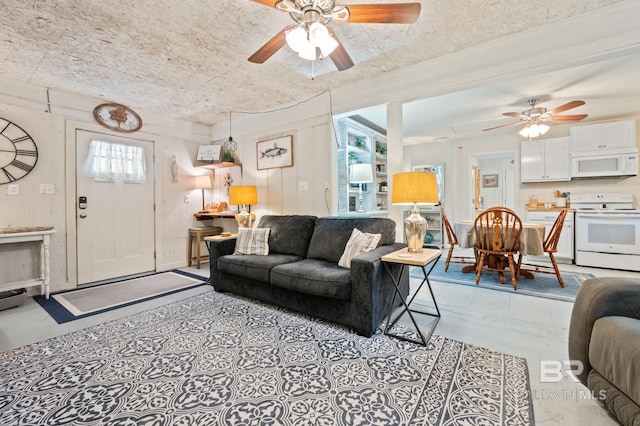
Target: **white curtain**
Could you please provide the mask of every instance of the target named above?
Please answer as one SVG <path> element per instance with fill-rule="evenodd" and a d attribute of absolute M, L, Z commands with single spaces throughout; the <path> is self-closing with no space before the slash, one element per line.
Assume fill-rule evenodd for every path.
<path fill-rule="evenodd" d="M 91 178 L 105 180 L 123 180 L 134 183 L 143 183 L 146 179 L 146 165 L 144 148 L 140 147 L 113 143 L 96 140 L 92 140 L 90 146 L 83 168 L 83 175 Z"/>

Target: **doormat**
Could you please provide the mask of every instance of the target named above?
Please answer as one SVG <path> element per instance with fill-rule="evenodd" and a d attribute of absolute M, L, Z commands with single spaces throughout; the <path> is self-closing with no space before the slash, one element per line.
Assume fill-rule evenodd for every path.
<path fill-rule="evenodd" d="M 51 294 L 49 300 L 42 296 L 33 297 L 54 319 L 59 324 L 64 323 L 116 309 L 206 284 L 205 278 L 174 270 L 115 282 Z"/>
<path fill-rule="evenodd" d="M 517 285 L 517 290 L 512 289 L 511 276 L 508 272 L 504 274 L 507 279 L 506 284 L 501 284 L 496 272 L 484 270 L 477 286 L 475 282 L 476 277 L 475 272 L 463 273 L 462 268 L 471 264 L 455 263 L 451 262 L 447 272 L 444 272 L 445 261 L 440 259 L 429 276 L 430 281 L 442 282 L 509 292 L 515 294 L 537 297 L 568 302 L 573 302 L 582 282 L 589 278 L 594 278 L 593 274 L 559 271 L 564 281 L 564 288 L 560 287 L 556 275 L 532 271 L 534 278 L 530 279 L 520 276 Z M 411 267 L 411 278 L 423 278 L 421 268 Z"/>

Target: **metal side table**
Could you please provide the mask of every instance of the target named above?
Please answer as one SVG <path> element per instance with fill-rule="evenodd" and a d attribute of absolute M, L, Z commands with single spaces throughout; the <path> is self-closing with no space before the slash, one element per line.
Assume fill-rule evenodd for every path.
<path fill-rule="evenodd" d="M 442 254 L 442 250 L 432 249 L 424 249 L 419 253 L 411 253 L 405 248 L 386 255 L 382 256 L 381 260 L 395 287 L 395 291 L 390 305 L 387 323 L 384 330 L 384 334 L 403 340 L 419 344 L 426 346 L 441 316 L 428 277 L 438 260 Z M 402 297 L 398 282 L 404 271 L 407 266 L 417 266 L 421 268 L 423 273 L 424 278 L 411 298 L 408 302 Z M 426 282 L 437 313 L 430 313 L 410 309 L 411 304 Z M 415 340 L 402 335 L 393 334 L 389 331 L 405 313 L 408 313 L 415 328 L 421 340 Z M 433 324 L 426 335 L 421 331 L 412 313 L 417 313 L 434 317 L 436 318 Z M 403 309 L 398 314 L 395 319 L 392 319 L 393 311 L 393 307 L 396 301 L 397 296 L 402 303 Z M 397 276 L 394 276 L 389 267 L 390 263 L 400 264 L 401 266 Z M 430 265 L 428 272 L 426 268 Z"/>

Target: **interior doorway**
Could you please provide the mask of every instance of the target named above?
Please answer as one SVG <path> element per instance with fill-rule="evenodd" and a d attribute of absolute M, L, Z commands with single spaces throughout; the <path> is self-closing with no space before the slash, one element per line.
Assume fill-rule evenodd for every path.
<path fill-rule="evenodd" d="M 515 174 L 515 153 L 505 153 L 486 155 L 477 155 L 471 157 L 471 184 L 473 197 L 470 207 L 471 217 L 475 218 L 480 213 L 488 208 L 496 206 L 504 206 L 516 211 L 515 204 L 516 197 Z"/>

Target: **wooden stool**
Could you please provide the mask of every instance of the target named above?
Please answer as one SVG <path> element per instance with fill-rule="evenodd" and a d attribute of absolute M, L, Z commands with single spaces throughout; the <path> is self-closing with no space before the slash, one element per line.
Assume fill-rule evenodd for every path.
<path fill-rule="evenodd" d="M 220 235 L 223 229 L 220 227 L 210 226 L 212 227 L 199 227 L 189 228 L 189 245 L 188 254 L 189 262 L 188 266 L 191 266 L 193 261 L 199 270 L 201 262 L 209 262 L 209 255 L 201 255 L 201 245 L 204 237 Z M 194 239 L 195 237 L 196 251 L 196 255 L 193 257 L 193 247 Z"/>

